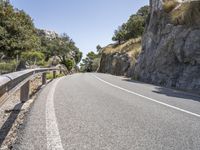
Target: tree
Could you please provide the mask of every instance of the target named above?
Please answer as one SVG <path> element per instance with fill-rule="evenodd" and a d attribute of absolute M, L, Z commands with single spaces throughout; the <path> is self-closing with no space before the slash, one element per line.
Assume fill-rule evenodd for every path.
<path fill-rule="evenodd" d="M 146 21 L 147 16 L 148 18 L 149 10 L 149 5 L 148 7 L 147 5 L 142 7 L 137 11 L 137 15 L 143 16 Z"/>
<path fill-rule="evenodd" d="M 38 30 L 38 35 L 40 36 L 42 45 L 43 52 L 45 55 L 45 60 L 48 61 L 50 57 L 54 57 L 55 56 L 59 57 L 60 61 L 60 63 L 64 64 L 67 67 L 69 67 L 70 61 L 68 60 L 73 60 L 73 67 L 76 63 L 76 65 L 81 61 L 82 57 L 82 53 L 76 46 L 74 41 L 65 33 L 64 33 L 61 35 L 54 34 L 54 36 L 50 37 L 47 36 L 43 30 Z"/>
<path fill-rule="evenodd" d="M 85 59 L 83 59 L 81 65 L 80 64 L 81 68 L 82 71 L 90 72 L 97 71 L 93 69 L 97 68 L 93 66 L 94 61 L 97 57 L 98 59 L 98 54 L 96 54 L 92 51 L 88 53 Z"/>
<path fill-rule="evenodd" d="M 77 51 L 76 49 L 74 58 L 75 60 L 76 65 L 77 64 L 81 61 L 83 53 L 78 50 Z"/>
<path fill-rule="evenodd" d="M 42 52 L 38 51 L 26 51 L 28 52 L 23 52 L 22 55 L 21 54 L 23 60 L 27 62 L 31 65 L 35 65 L 39 62 L 43 60 L 44 60 L 44 54 Z"/>
<path fill-rule="evenodd" d="M 30 64 L 40 64 L 39 61 L 48 61 L 52 57 L 59 57 L 61 63 L 67 66 L 71 71 L 71 66 L 74 67 L 80 62 L 82 57 L 82 53 L 76 46 L 74 41 L 65 33 L 59 35 L 54 32 L 50 32 L 43 30 L 36 29 L 30 16 L 22 10 L 14 9 L 12 5 L 9 2 L 9 0 L 0 0 L 0 59 L 13 59 L 20 58 L 18 59 L 24 62 L 20 64 L 26 64 L 25 60 Z M 49 37 L 49 33 L 53 33 Z M 20 71 L 20 66 L 19 69 Z"/>
<path fill-rule="evenodd" d="M 145 21 L 143 17 L 139 15 L 132 15 L 128 21 L 126 27 L 127 31 L 126 38 L 127 40 L 131 38 L 135 38 L 142 35 L 144 31 L 145 25 Z"/>
<path fill-rule="evenodd" d="M 136 14 L 131 15 L 129 19 L 126 23 L 122 24 L 123 25 L 117 28 L 119 29 L 115 30 L 114 35 L 112 38 L 113 41 L 118 41 L 118 44 L 121 44 L 122 41 L 126 41 L 132 38 L 135 38 L 142 35 L 144 31 L 146 20 L 148 16 L 149 12 L 149 6 L 145 6 L 141 8 L 140 8 Z"/>
<path fill-rule="evenodd" d="M 71 71 L 74 66 L 74 61 L 70 59 L 67 59 L 65 63 L 66 68 L 67 66 L 68 71 Z"/>
<path fill-rule="evenodd" d="M 103 48 L 99 45 L 97 45 L 96 48 L 98 53 L 101 53 L 102 49 Z"/>
<path fill-rule="evenodd" d="M 0 0 L 0 4 L 4 4 L 2 5 L 6 6 L 10 5 L 10 0 Z"/>
<path fill-rule="evenodd" d="M 18 10 L 14 10 L 12 6 L 8 3 L 5 5 L 1 3 L 0 4 L 0 52 L 3 53 L 6 57 L 11 58 L 15 58 L 17 55 L 20 56 L 22 52 L 34 50 L 39 50 L 41 45 L 40 40 L 37 35 L 36 32 L 34 25 L 30 16 L 29 16 L 23 11 Z"/>
<path fill-rule="evenodd" d="M 114 35 L 112 39 L 114 41 L 118 41 L 118 44 L 122 44 L 120 43 L 125 40 L 126 32 L 127 32 L 126 29 L 126 24 L 122 24 L 124 25 L 118 27 L 118 30 L 115 30 Z"/>

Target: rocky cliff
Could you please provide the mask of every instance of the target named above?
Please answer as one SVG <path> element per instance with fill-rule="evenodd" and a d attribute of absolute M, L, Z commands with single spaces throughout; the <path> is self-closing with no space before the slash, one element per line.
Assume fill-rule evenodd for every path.
<path fill-rule="evenodd" d="M 98 72 L 105 73 L 109 73 L 115 75 L 119 75 L 132 76 L 136 60 L 141 50 L 141 38 L 137 38 L 139 39 L 132 39 L 124 43 L 119 45 L 117 44 L 111 44 L 102 49 L 102 54 L 100 64 L 98 71 Z"/>
<path fill-rule="evenodd" d="M 163 9 L 164 2 L 161 0 L 151 0 L 150 4 L 151 6 L 151 10 L 149 22 L 142 40 L 142 51 L 137 61 L 134 71 L 134 77 L 140 80 L 151 83 L 162 85 L 164 86 L 190 90 L 200 92 L 200 2 L 198 1 L 191 2 L 191 4 L 187 3 L 180 3 L 175 7 L 171 10 L 167 12 Z"/>

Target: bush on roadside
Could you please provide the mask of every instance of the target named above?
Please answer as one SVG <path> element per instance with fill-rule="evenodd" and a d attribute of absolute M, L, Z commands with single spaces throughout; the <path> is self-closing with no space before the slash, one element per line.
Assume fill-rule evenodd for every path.
<path fill-rule="evenodd" d="M 31 65 L 37 65 L 38 62 L 44 61 L 44 54 L 42 52 L 38 51 L 26 51 L 28 52 L 23 52 L 21 55 L 22 59 L 26 61 Z"/>
<path fill-rule="evenodd" d="M 15 71 L 17 64 L 17 62 L 15 61 L 10 61 L 8 62 L 0 62 L 0 74 L 5 73 L 7 73 Z"/>
<path fill-rule="evenodd" d="M 47 80 L 52 80 L 53 78 L 53 73 L 51 72 L 49 73 L 47 73 L 46 76 Z M 56 74 L 56 78 L 62 77 L 66 75 L 62 73 L 63 74 Z"/>

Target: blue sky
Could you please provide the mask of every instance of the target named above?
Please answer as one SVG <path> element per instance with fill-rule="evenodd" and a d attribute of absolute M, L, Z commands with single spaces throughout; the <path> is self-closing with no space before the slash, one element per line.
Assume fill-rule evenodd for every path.
<path fill-rule="evenodd" d="M 74 40 L 76 44 L 84 54 L 84 55 L 91 50 L 95 51 L 98 44 L 105 46 L 112 42 L 111 39 L 115 29 L 120 25 L 125 22 L 126 22 L 130 15 L 134 13 L 141 7 L 149 4 L 149 0 L 11 0 L 11 2 L 16 8 L 21 9 L 25 11 L 33 18 L 35 26 L 38 28 L 50 30 L 54 31 L 58 33 L 66 33 Z"/>

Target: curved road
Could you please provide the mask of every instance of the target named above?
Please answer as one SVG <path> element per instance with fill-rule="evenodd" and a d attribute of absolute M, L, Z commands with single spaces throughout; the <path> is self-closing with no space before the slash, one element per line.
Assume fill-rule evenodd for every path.
<path fill-rule="evenodd" d="M 156 86 L 129 80 L 125 78 L 110 75 L 93 73 L 86 74 L 77 74 L 58 79 L 47 85 L 40 93 L 30 112 L 26 121 L 19 133 L 17 142 L 12 149 L 21 150 L 43 150 L 47 149 L 51 150 L 141 150 L 200 150 L 200 97 L 195 95 L 190 94 Z"/>

